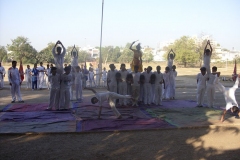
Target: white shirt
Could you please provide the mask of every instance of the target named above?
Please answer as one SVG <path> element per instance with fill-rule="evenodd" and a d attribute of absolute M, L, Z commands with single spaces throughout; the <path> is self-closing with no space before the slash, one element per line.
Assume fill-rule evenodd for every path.
<path fill-rule="evenodd" d="M 104 71 L 103 69 L 102 74 L 102 78 L 107 78 L 107 71 L 106 70 Z"/>
<path fill-rule="evenodd" d="M 0 78 L 3 78 L 3 74 L 7 73 L 5 72 L 5 68 L 2 66 L 0 66 Z"/>
<path fill-rule="evenodd" d="M 29 68 L 25 69 L 25 73 L 26 79 L 31 78 L 31 72 L 32 70 L 30 68 L 28 69 Z"/>
<path fill-rule="evenodd" d="M 62 74 L 61 79 L 61 88 L 65 88 L 63 89 L 71 88 L 69 87 L 73 84 L 72 83 L 73 78 L 71 74 L 65 75 L 67 74 Z"/>
<path fill-rule="evenodd" d="M 203 77 L 202 73 L 198 73 L 196 78 L 198 81 L 197 86 L 207 87 L 206 86 L 206 82 L 208 77 L 206 73 Z"/>
<path fill-rule="evenodd" d="M 56 47 L 53 47 L 52 52 L 54 58 L 55 64 L 55 65 L 57 68 L 62 70 L 63 69 L 64 57 L 66 53 L 66 50 L 64 46 L 63 49 L 62 53 L 58 54 L 55 52 Z"/>
<path fill-rule="evenodd" d="M 38 72 L 39 70 L 39 77 L 42 76 L 44 76 L 44 72 L 40 72 L 40 71 L 44 71 L 45 69 L 45 67 L 41 66 L 40 66 L 38 67 L 37 68 Z"/>
<path fill-rule="evenodd" d="M 210 84 L 211 85 L 215 84 L 214 83 L 215 78 L 217 78 L 217 74 L 213 75 L 212 73 L 208 75 L 209 80 L 207 82 L 208 86 Z"/>
<path fill-rule="evenodd" d="M 71 59 L 72 57 L 71 66 L 78 66 L 78 59 L 77 52 L 74 53 L 73 51 L 72 55 Z M 74 56 L 74 54 L 75 54 L 75 55 Z"/>
<path fill-rule="evenodd" d="M 168 62 L 168 67 L 170 67 L 171 68 L 173 64 L 173 59 L 170 59 L 169 57 Z"/>
<path fill-rule="evenodd" d="M 107 74 L 107 79 L 111 81 L 110 84 L 116 85 L 117 84 L 116 79 L 116 75 L 117 71 L 116 70 L 112 71 L 110 70 Z"/>
<path fill-rule="evenodd" d="M 140 84 L 139 85 L 140 77 L 141 73 L 139 72 L 135 73 L 137 72 L 132 72 L 133 80 L 133 85 L 135 86 L 139 86 Z"/>
<path fill-rule="evenodd" d="M 210 65 L 210 61 L 211 57 L 210 55 L 205 55 L 204 53 L 204 66 L 206 67 Z"/>
<path fill-rule="evenodd" d="M 121 71 L 123 70 L 119 70 L 120 75 L 121 73 L 121 78 L 124 83 L 126 80 L 126 79 L 128 72 L 127 70 Z"/>
<path fill-rule="evenodd" d="M 18 68 L 15 68 L 11 67 L 8 71 L 8 75 L 9 83 L 16 84 L 20 84 L 21 80 L 20 78 L 20 74 Z"/>
<path fill-rule="evenodd" d="M 147 71 L 142 73 L 145 77 L 145 83 L 149 83 L 151 75 L 152 75 L 152 72 L 147 73 Z"/>
<path fill-rule="evenodd" d="M 75 75 L 75 84 L 81 84 L 83 78 L 83 74 L 80 72 L 76 72 Z"/>
<path fill-rule="evenodd" d="M 163 85 L 159 83 L 162 82 L 163 82 L 163 75 L 160 71 L 159 74 L 157 71 L 153 73 L 156 75 L 155 84 L 156 85 L 162 86 L 160 85 Z"/>
<path fill-rule="evenodd" d="M 49 75 L 49 81 L 51 85 L 51 88 L 54 89 L 60 89 L 60 75 L 58 74 L 54 75 Z"/>

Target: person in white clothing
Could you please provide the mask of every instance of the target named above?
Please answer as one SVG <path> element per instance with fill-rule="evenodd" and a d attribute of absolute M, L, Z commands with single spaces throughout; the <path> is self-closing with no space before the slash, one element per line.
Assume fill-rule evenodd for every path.
<path fill-rule="evenodd" d="M 27 89 L 30 88 L 31 88 L 31 83 L 32 79 L 31 75 L 32 69 L 31 71 L 30 65 L 27 65 L 27 67 L 25 71 L 25 75 L 26 85 Z"/>
<path fill-rule="evenodd" d="M 172 67 L 172 71 L 170 73 L 170 99 L 175 99 L 175 95 L 176 81 L 175 80 L 177 76 L 176 66 L 174 64 Z"/>
<path fill-rule="evenodd" d="M 110 106 L 113 111 L 117 117 L 118 119 L 122 118 L 121 114 L 119 112 L 116 108 L 115 105 L 116 107 L 115 100 L 118 99 L 124 99 L 129 98 L 130 100 L 131 96 L 129 95 L 121 95 L 114 92 L 96 92 L 94 89 L 90 88 L 84 88 L 90 90 L 95 94 L 95 97 L 92 98 L 91 101 L 93 104 L 98 103 L 100 108 L 99 109 L 98 119 L 99 118 L 101 117 L 102 105 L 103 102 L 108 100 Z"/>
<path fill-rule="evenodd" d="M 96 87 L 96 86 L 94 78 L 95 75 L 94 74 L 93 68 L 89 67 L 89 72 L 88 76 L 89 86 L 92 87 Z"/>
<path fill-rule="evenodd" d="M 102 75 L 103 87 L 107 87 L 107 72 L 105 67 L 104 66 L 102 73 Z"/>
<path fill-rule="evenodd" d="M 61 78 L 60 94 L 60 98 L 61 102 L 60 105 L 60 109 L 67 110 L 65 109 L 69 109 L 70 105 L 70 88 L 72 84 L 72 75 L 70 74 L 71 70 L 71 67 L 68 66 L 64 68 L 65 73 L 61 75 L 61 76 L 60 80 Z"/>
<path fill-rule="evenodd" d="M 119 72 L 121 75 L 121 79 L 119 83 L 118 88 L 119 94 L 123 95 L 127 95 L 127 85 L 126 80 L 128 73 L 125 67 L 126 67 L 125 64 L 121 64 L 121 70 Z M 127 104 L 127 100 L 125 99 L 119 99 L 119 104 L 122 106 L 126 106 Z"/>
<path fill-rule="evenodd" d="M 75 46 L 75 44 L 71 52 L 71 60 L 72 58 L 71 62 L 71 66 L 76 67 L 78 66 L 78 52 Z"/>
<path fill-rule="evenodd" d="M 168 58 L 167 56 L 168 62 L 168 66 L 170 69 L 171 70 L 173 65 L 173 61 L 176 55 L 173 51 L 172 48 L 168 54 Z"/>
<path fill-rule="evenodd" d="M 138 106 L 138 101 L 140 93 L 140 77 L 141 73 L 137 71 L 140 69 L 139 68 L 138 65 L 135 65 L 134 68 L 134 72 L 132 72 L 133 79 L 132 86 L 132 99 L 133 97 L 132 102 L 132 106 Z"/>
<path fill-rule="evenodd" d="M 233 113 L 237 114 L 236 118 L 239 118 L 240 114 L 239 107 L 237 101 L 236 102 L 235 92 L 238 88 L 239 84 L 239 75 L 237 75 L 237 78 L 234 85 L 232 86 L 234 87 L 228 88 L 224 87 L 219 81 L 219 79 L 217 79 L 215 80 L 216 84 L 215 82 L 217 88 L 224 94 L 225 101 L 226 103 L 226 107 L 222 114 L 221 118 L 221 122 L 223 122 L 225 118 L 226 111 L 230 109 L 232 113 Z"/>
<path fill-rule="evenodd" d="M 21 82 L 19 70 L 16 67 L 17 63 L 16 61 L 12 61 L 12 66 L 8 71 L 8 75 L 9 83 L 11 87 L 10 90 L 11 88 L 12 102 L 10 103 L 15 103 L 16 99 L 17 96 L 17 98 L 19 103 L 23 103 L 24 101 L 22 99 L 20 90 L 20 86 L 22 82 Z"/>
<path fill-rule="evenodd" d="M 151 69 L 152 71 L 152 67 L 150 66 L 148 66 L 147 69 L 148 70 L 142 73 L 143 74 L 145 78 L 144 87 L 144 104 L 147 105 L 151 105 L 152 99 L 152 89 L 151 85 L 150 78 L 152 74 Z"/>
<path fill-rule="evenodd" d="M 110 92 L 114 92 L 117 93 L 117 85 L 116 76 L 117 70 L 116 72 L 114 64 L 110 64 L 110 66 L 109 64 L 110 70 L 107 74 L 107 83 L 108 89 Z"/>
<path fill-rule="evenodd" d="M 215 79 L 219 77 L 220 73 L 221 72 L 217 72 L 217 67 L 215 66 L 213 67 L 212 68 L 212 73 L 206 75 L 208 76 L 207 83 L 207 100 L 208 106 L 209 108 L 213 108 L 215 96 L 215 85 L 214 83 Z"/>
<path fill-rule="evenodd" d="M 156 69 L 158 71 L 154 72 L 156 78 L 155 79 L 155 90 L 154 88 L 155 94 L 155 102 L 154 100 L 155 105 L 163 106 L 162 105 L 162 84 L 164 84 L 163 74 L 162 74 L 160 70 L 161 70 L 161 67 L 159 66 L 157 66 Z"/>
<path fill-rule="evenodd" d="M 0 89 L 4 87 L 4 81 L 5 73 L 6 75 L 5 69 L 2 65 L 0 61 Z"/>
<path fill-rule="evenodd" d="M 75 87 L 76 95 L 76 100 L 82 100 L 82 81 L 84 77 L 82 73 L 81 71 L 80 73 L 80 68 L 78 65 L 75 70 L 76 70 L 75 75 L 74 83 Z"/>
<path fill-rule="evenodd" d="M 45 73 L 47 78 L 46 79 L 46 83 L 48 91 L 51 87 L 51 84 L 49 80 L 49 76 L 51 75 L 51 70 L 52 66 L 50 69 L 49 64 L 47 64 L 46 72 Z"/>
<path fill-rule="evenodd" d="M 100 76 L 99 69 L 99 64 L 98 66 L 95 70 L 95 77 L 96 75 L 95 81 L 96 87 L 100 86 L 100 81 L 99 80 Z"/>
<path fill-rule="evenodd" d="M 204 100 L 204 96 L 206 89 L 206 82 L 208 78 L 208 77 L 206 73 L 206 69 L 205 67 L 201 67 L 201 69 L 200 67 L 201 73 L 198 73 L 196 78 L 197 80 L 197 107 L 203 107 Z"/>
<path fill-rule="evenodd" d="M 55 63 L 55 67 L 57 67 L 57 73 L 61 75 L 62 73 L 63 75 L 63 69 L 64 57 L 66 53 L 66 50 L 62 43 L 58 40 L 52 50 L 52 52 L 54 59 Z M 57 48 L 57 45 L 61 45 L 59 46 Z M 62 50 L 63 47 L 63 52 Z M 56 52 L 57 49 L 57 54 Z"/>
<path fill-rule="evenodd" d="M 42 62 L 40 62 L 40 66 L 36 69 L 39 71 L 39 75 L 37 76 L 39 76 L 38 81 L 39 81 L 38 85 L 38 89 L 42 89 L 44 84 L 45 69 L 45 67 L 44 67 Z"/>
<path fill-rule="evenodd" d="M 165 71 L 163 74 L 164 81 L 165 83 L 165 87 L 163 97 L 165 99 L 170 99 L 171 97 L 170 98 L 171 94 L 171 86 L 170 82 L 171 76 L 171 72 L 169 67 L 167 67 L 166 66 Z"/>
<path fill-rule="evenodd" d="M 207 74 L 210 74 L 211 73 L 210 69 L 210 65 L 212 52 L 212 48 L 209 40 L 208 40 L 204 50 L 204 67 L 206 68 L 207 72 Z M 208 49 L 207 48 L 208 44 L 210 46 L 210 50 Z"/>
<path fill-rule="evenodd" d="M 57 69 L 56 67 L 52 67 L 51 70 L 51 75 L 49 75 L 49 81 L 51 85 L 50 94 L 50 100 L 49 105 L 47 109 L 48 110 L 52 110 L 52 109 L 54 106 L 56 110 L 59 110 L 60 94 L 60 76 L 61 75 L 57 74 Z"/>

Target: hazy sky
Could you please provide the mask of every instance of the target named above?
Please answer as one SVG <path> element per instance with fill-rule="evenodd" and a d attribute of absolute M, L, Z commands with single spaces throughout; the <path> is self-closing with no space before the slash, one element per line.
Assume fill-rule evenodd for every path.
<path fill-rule="evenodd" d="M 139 39 L 143 46 L 148 45 L 155 48 L 159 42 L 166 41 L 179 38 L 184 35 L 200 35 L 202 32 L 210 35 L 225 48 L 240 50 L 240 0 L 104 0 L 103 34 L 102 45 L 125 46 L 126 43 Z M 100 40 L 101 15 L 102 7 L 102 0 L 0 0 L 0 45 L 5 46 L 18 36 L 23 36 L 28 38 L 34 48 L 39 51 L 47 46 L 48 42 L 55 42 L 60 39 L 65 46 L 69 46 L 75 44 L 82 47 L 86 44 L 93 46 L 100 46 Z"/>

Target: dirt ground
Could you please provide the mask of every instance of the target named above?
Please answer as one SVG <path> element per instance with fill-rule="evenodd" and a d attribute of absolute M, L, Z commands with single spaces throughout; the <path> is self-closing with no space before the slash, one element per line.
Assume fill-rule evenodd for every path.
<path fill-rule="evenodd" d="M 174 129 L 161 129 L 134 131 L 82 133 L 63 133 L 41 134 L 0 134 L 0 159 L 70 159 L 68 160 L 79 159 L 134 159 L 138 160 L 141 159 L 240 159 L 240 125 L 229 125 L 229 123 L 224 123 L 220 126 L 212 125 L 205 127 L 201 127 Z M 196 82 L 195 78 L 200 69 L 194 68 L 179 68 L 178 73 L 176 91 L 176 99 L 196 100 Z M 23 99 L 25 103 L 38 102 L 47 102 L 49 98 L 49 93 L 46 89 L 38 91 L 26 90 L 23 82 L 21 91 Z M 0 109 L 11 102 L 9 87 L 5 77 L 5 88 L 0 91 Z M 225 106 L 224 98 L 221 93 L 216 92 L 216 106 Z M 232 73 L 232 68 L 228 70 L 219 68 L 223 76 Z M 237 90 L 236 95 L 237 101 L 240 102 L 240 91 Z M 222 82 L 226 86 L 232 86 L 234 82 Z M 84 91 L 84 96 L 91 96 L 92 92 Z M 101 88 L 100 90 L 105 90 Z"/>

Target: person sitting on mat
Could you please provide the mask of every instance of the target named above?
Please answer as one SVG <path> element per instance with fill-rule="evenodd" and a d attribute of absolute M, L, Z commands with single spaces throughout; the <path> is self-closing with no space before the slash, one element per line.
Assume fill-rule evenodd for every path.
<path fill-rule="evenodd" d="M 108 100 L 109 104 L 113 111 L 116 115 L 118 119 L 122 118 L 121 114 L 118 111 L 115 106 L 115 100 L 118 99 L 130 98 L 129 99 L 132 97 L 129 95 L 121 95 L 114 92 L 96 92 L 94 89 L 90 88 L 86 88 L 84 89 L 91 90 L 95 95 L 96 96 L 91 99 L 92 104 L 94 104 L 98 102 L 100 108 L 99 111 L 98 117 L 99 119 L 101 115 L 102 105 L 103 102 Z"/>

